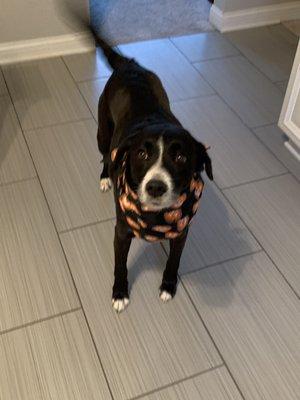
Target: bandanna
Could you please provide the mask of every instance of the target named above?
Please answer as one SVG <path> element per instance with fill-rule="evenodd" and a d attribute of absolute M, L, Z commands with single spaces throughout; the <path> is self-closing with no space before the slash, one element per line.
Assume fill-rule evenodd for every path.
<path fill-rule="evenodd" d="M 159 241 L 167 239 L 174 239 L 183 234 L 185 230 L 191 222 L 198 209 L 204 186 L 204 183 L 199 173 L 194 174 L 189 186 L 182 192 L 172 206 L 158 211 L 152 210 L 150 207 L 144 206 L 140 203 L 137 193 L 132 190 L 126 180 L 125 169 L 126 171 L 126 155 L 122 162 L 122 166 L 119 174 L 117 178 L 117 195 L 120 206 L 128 225 L 136 237 L 151 242 Z M 112 159 L 114 158 L 115 154 L 112 154 Z"/>

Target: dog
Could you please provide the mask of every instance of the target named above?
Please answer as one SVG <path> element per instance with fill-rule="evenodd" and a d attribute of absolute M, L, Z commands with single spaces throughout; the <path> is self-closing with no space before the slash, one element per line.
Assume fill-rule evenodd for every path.
<path fill-rule="evenodd" d="M 97 46 L 101 48 L 113 72 L 107 83 L 99 100 L 98 112 L 99 118 L 97 138 L 99 151 L 103 157 L 103 169 L 100 175 L 100 189 L 105 192 L 113 188 L 116 207 L 116 221 L 114 243 L 115 262 L 114 269 L 114 283 L 112 291 L 112 306 L 119 313 L 129 305 L 129 295 L 127 273 L 127 258 L 132 239 L 136 237 L 151 241 L 170 240 L 170 251 L 159 290 L 159 295 L 162 301 L 167 302 L 176 295 L 177 278 L 181 255 L 185 245 L 190 223 L 198 207 L 203 188 L 201 173 L 205 170 L 209 179 L 213 180 L 212 164 L 205 145 L 196 140 L 180 123 L 171 111 L 169 99 L 158 76 L 140 65 L 133 59 L 129 59 L 114 49 L 89 25 Z"/>

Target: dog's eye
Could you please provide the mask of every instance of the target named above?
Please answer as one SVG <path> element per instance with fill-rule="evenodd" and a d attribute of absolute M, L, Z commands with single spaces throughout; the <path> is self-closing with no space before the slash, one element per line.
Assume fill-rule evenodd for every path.
<path fill-rule="evenodd" d="M 138 152 L 138 155 L 139 159 L 147 160 L 148 159 L 148 155 L 146 151 L 142 149 L 141 148 Z"/>
<path fill-rule="evenodd" d="M 180 163 L 185 163 L 187 161 L 187 157 L 181 154 L 177 154 L 175 158 L 175 162 Z"/>

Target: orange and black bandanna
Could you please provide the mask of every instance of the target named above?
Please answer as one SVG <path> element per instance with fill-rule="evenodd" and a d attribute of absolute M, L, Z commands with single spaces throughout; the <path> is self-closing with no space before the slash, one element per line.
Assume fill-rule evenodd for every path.
<path fill-rule="evenodd" d="M 182 192 L 175 203 L 171 207 L 163 209 L 159 211 L 154 211 L 149 208 L 144 206 L 139 202 L 138 195 L 131 189 L 126 181 L 125 173 L 126 165 L 126 155 L 122 162 L 122 166 L 117 179 L 117 194 L 120 207 L 125 216 L 127 223 L 135 236 L 146 240 L 152 242 L 168 239 L 174 239 L 182 235 L 191 222 L 198 209 L 204 186 L 200 173 L 195 173 L 190 183 L 189 187 Z M 115 155 L 113 150 L 111 157 L 114 159 Z"/>

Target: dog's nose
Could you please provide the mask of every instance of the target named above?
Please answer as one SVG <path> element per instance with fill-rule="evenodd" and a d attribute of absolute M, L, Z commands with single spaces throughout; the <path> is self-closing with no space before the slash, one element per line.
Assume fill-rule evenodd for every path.
<path fill-rule="evenodd" d="M 160 197 L 167 191 L 167 187 L 166 185 L 163 181 L 159 180 L 151 180 L 147 183 L 146 188 L 147 192 L 153 197 L 158 198 L 156 197 Z"/>

